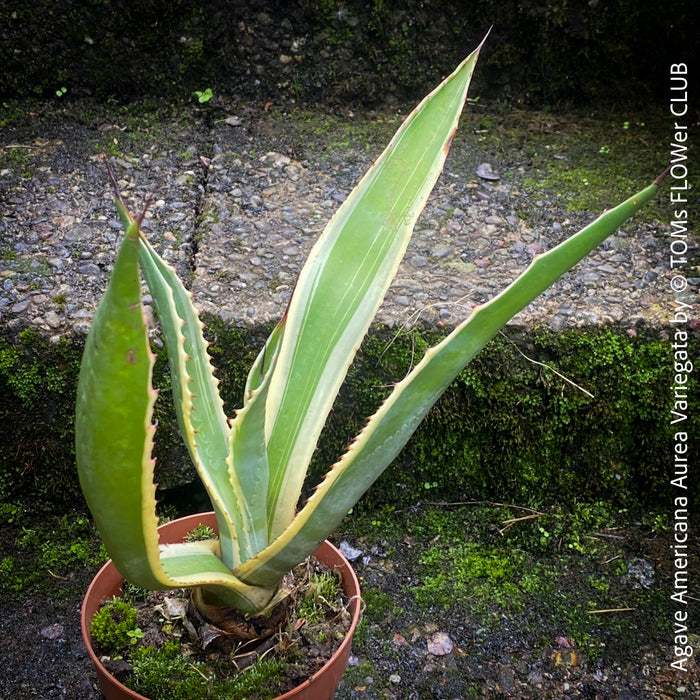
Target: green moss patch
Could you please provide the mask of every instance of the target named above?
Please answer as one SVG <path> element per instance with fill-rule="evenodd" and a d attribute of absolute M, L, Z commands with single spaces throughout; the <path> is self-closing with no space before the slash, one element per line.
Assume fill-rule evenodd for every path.
<path fill-rule="evenodd" d="M 348 676 L 356 686 L 366 685 L 369 692 L 381 693 L 384 688 L 400 693 L 410 687 L 417 697 L 430 697 L 431 689 L 450 687 L 462 698 L 468 688 L 479 689 L 478 698 L 503 680 L 502 669 L 505 664 L 523 692 L 534 689 L 533 668 L 546 670 L 558 688 L 566 679 L 581 683 L 587 675 L 592 682 L 597 669 L 627 664 L 636 669 L 641 661 L 665 664 L 662 653 L 671 638 L 674 605 L 668 594 L 673 587 L 668 536 L 660 515 L 648 512 L 643 522 L 630 524 L 629 515 L 598 502 L 555 506 L 536 514 L 519 507 L 482 502 L 464 503 L 419 504 L 384 516 L 389 527 L 387 533 L 367 532 L 366 513 L 346 519 L 340 534 L 369 555 L 368 561 L 357 563 L 367 609 L 353 649 L 360 664 Z M 422 658 L 436 634 L 448 634 L 454 648 L 444 658 L 428 655 L 426 669 L 419 677 L 395 677 L 407 658 Z"/>
<path fill-rule="evenodd" d="M 0 551 L 7 554 L 0 557 L 0 592 L 4 594 L 17 593 L 51 593 L 57 596 L 68 595 L 75 583 L 76 568 L 81 571 L 96 568 L 107 560 L 107 554 L 100 542 L 92 521 L 86 515 L 71 513 L 60 516 L 45 514 L 39 519 L 35 513 L 30 516 L 25 515 L 23 508 L 12 503 L 0 503 Z"/>
<path fill-rule="evenodd" d="M 228 632 L 224 633 L 216 626 L 207 625 L 193 609 L 189 589 L 150 593 L 131 586 L 125 587 L 123 597 L 106 600 L 91 620 L 91 636 L 96 652 L 123 684 L 144 696 L 161 700 L 186 700 L 209 697 L 225 700 L 270 700 L 285 693 L 319 670 L 346 636 L 351 619 L 338 574 L 310 559 L 294 570 L 294 588 L 286 602 L 266 619 L 256 621 L 233 614 L 223 623 Z"/>
<path fill-rule="evenodd" d="M 556 333 L 543 329 L 497 337 L 457 378 L 395 461 L 364 498 L 368 504 L 394 506 L 426 499 L 469 499 L 508 500 L 537 508 L 541 503 L 604 500 L 621 509 L 665 502 L 668 492 L 666 467 L 671 434 L 670 416 L 671 344 L 652 335 L 635 337 L 608 328 Z M 0 451 L 0 501 L 37 502 L 83 505 L 75 470 L 72 426 L 81 346 L 77 339 L 52 344 L 28 330 L 14 338 L 0 338 L 0 386 L 4 399 L 0 412 L 3 445 Z M 363 345 L 332 412 L 313 461 L 308 486 L 316 483 L 372 415 L 394 382 L 402 378 L 429 345 L 440 340 L 436 334 L 418 329 L 407 333 L 375 328 Z M 241 404 L 245 377 L 268 329 L 239 330 L 207 317 L 212 354 L 229 414 Z M 170 486 L 195 476 L 177 432 L 169 396 L 169 378 L 164 351 L 159 350 L 154 381 L 161 390 L 155 417 L 159 425 L 156 439 L 157 481 Z M 563 380 L 554 370 L 592 392 L 593 399 Z M 698 432 L 698 416 L 689 417 L 688 433 Z M 529 362 L 520 352 L 552 369 Z M 696 379 L 691 377 L 690 396 L 696 389 Z"/>
<path fill-rule="evenodd" d="M 636 508 L 645 503 L 662 501 L 668 494 L 666 468 L 671 434 L 670 407 L 671 349 L 666 341 L 637 337 L 609 329 L 572 331 L 556 334 L 540 328 L 528 334 L 513 333 L 496 339 L 466 368 L 434 408 L 393 465 L 381 477 L 366 497 L 371 504 L 415 502 L 426 498 L 452 500 L 475 499 L 508 500 L 535 507 L 540 503 L 605 500 L 619 507 Z M 378 406 L 378 398 L 420 358 L 426 343 L 435 343 L 436 337 L 417 331 L 395 334 L 379 330 L 366 340 L 332 414 L 314 464 L 318 474 L 332 461 Z M 593 399 L 570 385 L 554 372 L 526 360 L 520 353 L 552 367 L 593 394 Z"/>
<path fill-rule="evenodd" d="M 657 107 L 651 107 L 642 114 L 621 111 L 604 119 L 593 119 L 584 114 L 563 119 L 546 113 L 522 115 L 527 119 L 527 124 L 519 123 L 517 112 L 509 116 L 493 133 L 493 138 L 498 138 L 507 159 L 508 145 L 520 136 L 520 145 L 524 144 L 532 164 L 527 176 L 520 181 L 524 192 L 537 192 L 566 203 L 569 211 L 586 211 L 598 213 L 612 206 L 611 192 L 629 196 L 646 186 L 663 170 L 668 161 L 668 145 L 658 136 L 668 131 L 666 113 Z M 651 204 L 647 212 L 648 216 L 667 221 L 670 214 L 667 202 L 658 201 Z"/>

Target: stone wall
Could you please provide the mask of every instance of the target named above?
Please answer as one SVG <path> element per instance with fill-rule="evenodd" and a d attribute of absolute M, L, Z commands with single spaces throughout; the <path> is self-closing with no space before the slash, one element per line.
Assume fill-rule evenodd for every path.
<path fill-rule="evenodd" d="M 667 97 L 667 76 L 669 63 L 692 60 L 697 53 L 691 3 L 678 0 L 657 3 L 645 0 L 575 2 L 534 0 L 471 0 L 382 0 L 338 2 L 334 0 L 216 0 L 209 2 L 146 0 L 141 2 L 94 0 L 36 1 L 8 0 L 0 8 L 0 95 L 7 97 L 53 96 L 57 93 L 123 100 L 151 95 L 190 97 L 193 91 L 211 89 L 247 100 L 377 106 L 389 101 L 415 100 L 469 52 L 492 26 L 473 93 L 538 105 L 566 102 L 587 103 L 605 101 L 642 103 Z"/>

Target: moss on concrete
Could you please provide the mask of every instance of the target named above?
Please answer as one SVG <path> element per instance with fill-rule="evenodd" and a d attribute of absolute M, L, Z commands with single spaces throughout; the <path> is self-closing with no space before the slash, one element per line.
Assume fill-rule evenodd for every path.
<path fill-rule="evenodd" d="M 671 361 L 670 347 L 664 340 L 634 337 L 608 329 L 554 333 L 541 328 L 527 335 L 498 336 L 466 369 L 430 413 L 409 444 L 367 496 L 371 502 L 409 503 L 424 497 L 427 489 L 433 498 L 513 499 L 522 504 L 604 498 L 627 508 L 667 496 L 666 469 L 671 433 L 669 421 Z M 390 382 L 401 378 L 422 354 L 422 348 L 431 335 L 417 331 L 396 336 L 377 330 L 366 342 L 342 392 L 317 455 L 316 468 L 321 471 L 373 411 L 379 394 L 386 393 Z M 549 370 L 526 360 L 520 353 L 551 366 L 592 393 L 595 398 L 588 397 Z"/>
<path fill-rule="evenodd" d="M 618 507 L 634 508 L 664 501 L 667 495 L 667 467 L 672 430 L 670 415 L 671 348 L 669 342 L 651 335 L 635 337 L 608 328 L 554 333 L 545 329 L 499 336 L 471 363 L 433 409 L 406 448 L 365 497 L 368 503 L 408 504 L 424 498 L 429 490 L 431 498 L 510 500 L 533 507 L 543 503 L 604 500 Z M 0 420 L 4 427 L 0 452 L 0 502 L 41 501 L 69 506 L 82 503 L 74 462 L 73 417 L 81 343 L 76 337 L 53 344 L 30 330 L 11 338 L 0 338 Z M 376 327 L 363 345 L 332 412 L 313 460 L 309 486 L 316 482 L 342 452 L 389 391 L 437 338 L 427 331 L 395 332 Z M 240 331 L 210 316 L 207 331 L 229 416 L 240 405 L 247 372 L 266 335 L 266 329 Z M 195 476 L 179 437 L 170 404 L 167 365 L 163 349 L 159 351 L 154 378 L 162 393 L 157 403 L 156 480 L 169 487 Z M 553 369 L 589 390 L 593 399 L 563 380 Z M 698 433 L 698 416 L 689 418 L 688 434 Z M 553 367 L 549 369 L 526 360 L 521 353 Z M 688 393 L 696 391 L 695 377 Z"/>
<path fill-rule="evenodd" d="M 78 498 L 77 476 L 73 463 L 73 416 L 79 359 L 79 343 L 68 338 L 53 346 L 33 331 L 24 330 L 15 337 L 0 337 L 0 394 L 3 398 L 0 414 L 0 422 L 4 428 L 0 432 L 0 501 L 11 500 L 13 496 L 22 494 L 59 503 L 75 503 Z"/>
<path fill-rule="evenodd" d="M 621 110 L 605 119 L 576 118 L 562 119 L 550 117 L 544 113 L 535 116 L 531 114 L 528 123 L 518 125 L 517 115 L 511 115 L 509 128 L 494 130 L 493 137 L 512 143 L 520 134 L 532 163 L 527 176 L 522 178 L 520 185 L 526 191 L 539 191 L 542 195 L 567 202 L 568 211 L 588 211 L 597 213 L 611 206 L 611 193 L 616 192 L 626 196 L 643 188 L 663 170 L 668 160 L 668 147 L 662 136 L 667 128 L 667 113 L 659 107 L 648 109 L 642 114 Z M 646 216 L 668 222 L 671 213 L 667 201 L 660 199 L 649 205 Z M 697 164 L 690 164 L 691 177 L 700 175 Z M 509 150 L 505 143 L 504 153 Z"/>

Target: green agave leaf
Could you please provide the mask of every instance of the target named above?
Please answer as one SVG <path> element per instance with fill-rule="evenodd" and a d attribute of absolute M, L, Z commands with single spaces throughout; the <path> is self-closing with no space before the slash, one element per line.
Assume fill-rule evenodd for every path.
<path fill-rule="evenodd" d="M 269 465 L 265 439 L 266 401 L 270 384 L 270 378 L 275 365 L 279 349 L 279 342 L 284 330 L 284 317 L 273 332 L 250 373 L 246 389 L 246 400 L 243 408 L 237 412 L 231 426 L 231 446 L 228 463 L 231 470 L 235 470 L 237 478 L 246 496 L 246 518 L 250 534 L 250 547 L 246 552 L 246 559 L 253 557 L 268 545 L 267 510 L 267 500 L 269 481 Z"/>
<path fill-rule="evenodd" d="M 349 510 L 392 461 L 408 440 L 430 408 L 460 372 L 476 354 L 516 313 L 524 308 L 607 237 L 657 193 L 658 185 L 654 183 L 596 220 L 588 226 L 547 253 L 537 256 L 526 271 L 492 300 L 474 309 L 471 316 L 438 345 L 428 350 L 422 361 L 400 382 L 341 459 L 331 470 L 288 529 L 257 557 L 233 572 L 247 582 L 265 586 L 278 579 L 298 561 L 303 560 L 340 522 Z"/>
<path fill-rule="evenodd" d="M 285 325 L 285 317 L 280 321 L 253 366 L 247 383 L 245 404 L 229 428 L 218 391 L 218 382 L 213 373 L 201 322 L 191 302 L 192 295 L 181 283 L 173 268 L 165 263 L 141 233 L 141 264 L 163 328 L 170 360 L 173 391 L 181 432 L 216 511 L 220 529 L 222 560 L 230 568 L 234 568 L 267 546 L 267 499 L 269 472 L 264 439 L 265 404 L 271 371 L 277 356 Z"/>
<path fill-rule="evenodd" d="M 244 406 L 250 399 L 254 391 L 261 385 L 263 381 L 269 374 L 274 360 L 278 354 L 286 323 L 286 312 L 285 315 L 273 330 L 250 370 L 247 379 L 244 394 Z"/>
<path fill-rule="evenodd" d="M 97 309 L 86 343 L 79 379 L 76 418 L 76 458 L 81 487 L 106 546 L 121 574 L 145 588 L 161 588 L 168 582 L 158 556 L 158 541 L 151 453 L 155 428 L 152 424 L 153 406 L 157 395 L 150 385 L 154 359 L 149 346 L 146 324 L 141 306 L 138 264 L 138 225 L 130 224 L 119 251 L 108 287 Z"/>
<path fill-rule="evenodd" d="M 141 234 L 140 263 L 154 301 L 166 342 L 171 371 L 172 392 L 181 433 L 200 476 L 208 492 L 217 515 L 222 545 L 222 559 L 232 567 L 247 559 L 249 533 L 245 516 L 245 495 L 227 464 L 230 430 L 218 389 L 218 381 L 214 375 L 203 334 L 203 326 L 191 301 L 191 293 L 185 289 L 173 269 L 160 258 L 145 237 Z"/>
<path fill-rule="evenodd" d="M 289 306 L 285 329 L 267 397 L 266 434 L 270 474 L 268 504 L 270 540 L 278 536 L 292 522 L 308 464 L 323 426 L 349 366 L 397 270 L 415 224 L 440 173 L 466 97 L 466 92 L 478 55 L 478 48 L 437 88 L 418 105 L 384 151 L 330 221 L 301 272 Z"/>
<path fill-rule="evenodd" d="M 267 606 L 277 593 L 277 583 L 270 589 L 247 585 L 234 576 L 221 559 L 218 540 L 205 540 L 185 543 L 162 545 L 160 555 L 162 564 L 172 587 L 201 587 L 213 595 L 224 605 L 229 605 L 246 614 L 256 614 Z"/>
<path fill-rule="evenodd" d="M 215 594 L 217 598 L 244 611 L 253 613 L 263 608 L 276 594 L 277 586 L 267 589 L 245 584 L 235 577 L 220 558 L 220 540 L 159 547 L 151 452 L 155 427 L 151 421 L 156 394 L 151 385 L 154 357 L 149 347 L 148 330 L 142 307 L 139 262 L 144 242 L 136 223 L 121 206 L 121 217 L 126 218 L 127 228 L 108 287 L 98 307 L 86 343 L 79 380 L 76 419 L 76 455 L 81 486 L 105 545 L 120 573 L 135 584 L 151 590 L 184 586 L 201 586 Z M 172 290 L 168 295 L 161 279 L 155 286 L 172 307 Z M 153 268 L 150 272 L 152 280 L 159 274 Z M 170 340 L 182 344 L 180 338 Z"/>

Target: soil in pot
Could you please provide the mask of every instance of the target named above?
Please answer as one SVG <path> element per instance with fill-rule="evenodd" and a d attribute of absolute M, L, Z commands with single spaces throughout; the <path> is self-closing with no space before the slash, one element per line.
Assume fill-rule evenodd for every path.
<path fill-rule="evenodd" d="M 269 700 L 287 692 L 314 674 L 328 661 L 350 628 L 351 618 L 338 575 L 316 559 L 311 558 L 294 570 L 294 593 L 283 608 L 277 610 L 265 624 L 255 624 L 243 617 L 225 632 L 202 619 L 191 602 L 189 589 L 146 592 L 126 584 L 121 598 L 106 600 L 93 619 L 91 629 L 94 647 L 107 670 L 121 682 L 143 696 L 163 700 L 189 700 L 194 697 L 233 698 L 244 697 L 248 700 Z"/>

